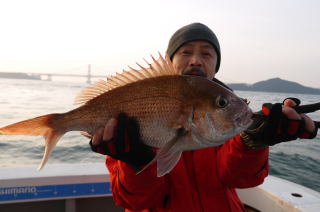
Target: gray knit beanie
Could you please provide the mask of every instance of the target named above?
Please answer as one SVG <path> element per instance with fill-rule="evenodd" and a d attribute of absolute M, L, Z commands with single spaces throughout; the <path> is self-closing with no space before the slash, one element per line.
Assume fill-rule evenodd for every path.
<path fill-rule="evenodd" d="M 180 47 L 189 42 L 194 41 L 201 40 L 209 42 L 214 48 L 216 51 L 217 55 L 217 59 L 216 72 L 218 72 L 220 66 L 221 56 L 220 47 L 219 42 L 216 36 L 211 29 L 206 26 L 206 25 L 199 23 L 192 23 L 181 28 L 175 32 L 172 36 L 169 41 L 168 47 L 166 51 L 171 60 L 173 60 L 172 59 L 174 55 Z"/>

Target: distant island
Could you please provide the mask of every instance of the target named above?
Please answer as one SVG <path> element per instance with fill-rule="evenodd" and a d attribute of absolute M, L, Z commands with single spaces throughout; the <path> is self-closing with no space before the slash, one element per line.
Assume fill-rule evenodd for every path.
<path fill-rule="evenodd" d="M 320 89 L 317 88 L 307 87 L 295 82 L 285 80 L 278 78 L 273 78 L 267 80 L 258 82 L 253 84 L 237 83 L 227 83 L 228 86 L 234 90 L 252 91 L 273 92 L 291 93 L 308 94 L 316 94 L 320 95 Z"/>
<path fill-rule="evenodd" d="M 28 73 L 12 72 L 0 72 L 0 78 L 18 79 L 24 79 L 37 80 L 41 80 L 40 76 L 27 74 Z"/>

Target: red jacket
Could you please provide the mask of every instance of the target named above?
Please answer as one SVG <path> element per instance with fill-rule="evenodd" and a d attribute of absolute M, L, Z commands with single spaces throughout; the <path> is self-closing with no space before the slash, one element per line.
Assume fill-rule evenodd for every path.
<path fill-rule="evenodd" d="M 162 177 L 156 177 L 156 164 L 136 176 L 134 171 L 123 162 L 108 157 L 106 161 L 107 166 L 110 172 L 113 196 L 116 204 L 126 208 L 126 212 L 134 211 L 145 212 L 212 212 L 216 211 L 225 212 L 245 211 L 242 204 L 237 195 L 235 188 L 245 188 L 257 186 L 262 183 L 264 179 L 268 174 L 268 148 L 255 150 L 247 148 L 241 141 L 239 135 L 220 146 L 191 151 L 184 152 L 180 160 L 174 169 L 168 174 Z"/>

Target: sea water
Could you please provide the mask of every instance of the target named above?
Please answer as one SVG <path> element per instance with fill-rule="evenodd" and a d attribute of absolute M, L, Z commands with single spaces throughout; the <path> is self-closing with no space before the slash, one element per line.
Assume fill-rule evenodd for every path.
<path fill-rule="evenodd" d="M 79 82 L 67 82 L 28 80 L 0 79 L 0 127 L 23 120 L 50 113 L 62 113 L 78 107 L 73 104 L 75 96 L 88 84 Z M 320 191 L 320 136 L 318 135 L 314 140 L 300 140 L 283 143 L 270 147 L 270 174 L 282 178 L 301 184 L 315 190 Z M 42 137 L 26 136 L 12 136 L 0 135 L 0 166 L 19 166 L 40 163 L 44 149 L 44 140 Z M 51 155 L 48 164 L 71 163 L 82 163 L 89 162 L 104 163 L 105 157 L 91 151 L 88 143 L 88 139 L 80 135 L 79 132 L 69 132 L 61 139 Z M 239 91 L 234 92 L 242 98 L 247 98 L 253 111 L 257 111 L 261 109 L 261 105 L 266 102 L 276 103 L 281 102 L 284 98 L 292 96 L 300 99 L 303 104 L 308 104 L 320 102 L 320 95 L 293 94 Z M 309 114 L 315 120 L 320 120 L 320 111 Z"/>

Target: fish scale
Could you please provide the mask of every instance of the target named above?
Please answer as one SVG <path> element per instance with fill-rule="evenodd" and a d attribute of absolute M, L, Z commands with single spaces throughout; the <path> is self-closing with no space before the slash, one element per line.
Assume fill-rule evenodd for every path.
<path fill-rule="evenodd" d="M 245 102 L 230 91 L 218 84 L 202 77 L 196 76 L 182 76 L 175 72 L 170 61 L 160 58 L 160 62 L 151 65 L 148 69 L 134 70 L 116 76 L 106 81 L 101 81 L 84 90 L 77 98 L 77 102 L 82 103 L 82 105 L 68 112 L 59 114 L 53 113 L 23 121 L 0 128 L 0 134 L 15 135 L 30 135 L 37 136 L 42 135 L 46 140 L 45 152 L 40 167 L 42 168 L 59 139 L 68 131 L 83 131 L 93 134 L 99 127 L 103 127 L 111 117 L 116 117 L 121 111 L 137 119 L 140 125 L 142 140 L 146 145 L 160 148 L 153 162 L 157 160 L 158 168 L 158 176 L 162 176 L 170 171 L 179 160 L 182 151 L 220 145 L 229 138 L 246 129 L 251 122 L 252 113 Z M 134 75 L 140 76 L 135 78 Z"/>

